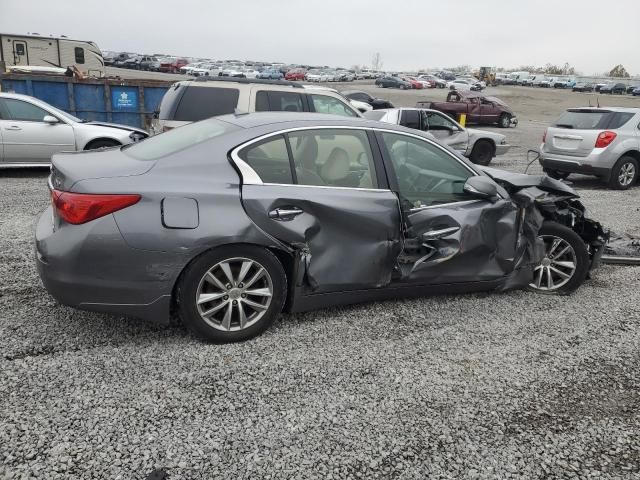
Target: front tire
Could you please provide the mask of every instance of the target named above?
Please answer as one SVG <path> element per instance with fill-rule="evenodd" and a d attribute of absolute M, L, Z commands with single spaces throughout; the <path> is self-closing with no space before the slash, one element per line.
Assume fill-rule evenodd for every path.
<path fill-rule="evenodd" d="M 545 221 L 538 234 L 545 243 L 545 256 L 539 265 L 535 266 L 533 280 L 528 288 L 538 293 L 548 294 L 567 295 L 573 292 L 582 285 L 588 273 L 590 266 L 590 258 L 585 243 L 576 232 L 565 226 L 552 221 Z"/>
<path fill-rule="evenodd" d="M 208 341 L 222 343 L 243 341 L 260 335 L 271 325 L 284 306 L 287 290 L 287 279 L 282 265 L 276 256 L 268 250 L 252 246 L 226 246 L 209 251 L 202 255 L 189 265 L 181 277 L 176 294 L 179 316 L 188 328 L 197 336 Z"/>
<path fill-rule="evenodd" d="M 472 162 L 479 165 L 488 166 L 494 156 L 494 148 L 491 142 L 484 140 L 480 140 L 475 143 L 469 158 Z"/>
<path fill-rule="evenodd" d="M 621 190 L 625 190 L 629 188 L 637 182 L 639 169 L 639 163 L 635 158 L 628 156 L 623 156 L 617 161 L 612 170 L 609 182 L 609 186 L 614 189 Z"/>
<path fill-rule="evenodd" d="M 509 128 L 511 123 L 511 117 L 508 113 L 504 113 L 500 116 L 499 121 L 499 126 L 502 128 Z"/>

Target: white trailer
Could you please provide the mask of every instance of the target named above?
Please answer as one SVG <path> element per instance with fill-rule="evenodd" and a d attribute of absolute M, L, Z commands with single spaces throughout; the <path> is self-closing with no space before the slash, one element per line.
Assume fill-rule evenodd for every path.
<path fill-rule="evenodd" d="M 12 66 L 40 66 L 65 68 L 74 66 L 86 75 L 95 76 L 105 76 L 105 66 L 101 51 L 94 42 L 88 41 L 73 40 L 65 37 L 48 37 L 34 34 L 28 35 L 17 35 L 0 33 L 0 61 L 4 61 L 7 67 Z"/>

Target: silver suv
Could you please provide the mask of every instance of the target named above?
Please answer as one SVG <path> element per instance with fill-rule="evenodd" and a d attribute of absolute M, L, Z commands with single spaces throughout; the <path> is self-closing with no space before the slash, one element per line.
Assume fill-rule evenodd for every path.
<path fill-rule="evenodd" d="M 638 178 L 640 162 L 640 108 L 624 108 L 620 107 L 600 108 L 570 108 L 551 126 L 545 132 L 540 150 L 540 162 L 545 172 L 555 178 L 563 179 L 574 173 L 578 173 L 597 176 L 608 183 L 612 189 L 626 189 L 635 184 Z"/>
<path fill-rule="evenodd" d="M 361 117 L 359 111 L 343 96 L 336 91 L 325 88 L 312 88 L 295 82 L 254 79 L 210 77 L 199 77 L 193 80 L 180 81 L 172 85 L 164 95 L 153 129 L 153 133 L 160 133 L 185 124 L 215 116 L 239 112 L 285 111 L 292 112 L 312 112 L 325 113 L 350 117 Z"/>

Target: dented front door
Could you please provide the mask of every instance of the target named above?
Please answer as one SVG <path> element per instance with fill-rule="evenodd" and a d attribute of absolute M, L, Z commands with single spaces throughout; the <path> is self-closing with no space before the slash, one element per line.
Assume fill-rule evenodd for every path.
<path fill-rule="evenodd" d="M 513 272 L 518 256 L 518 210 L 509 199 L 480 200 L 469 197 L 462 188 L 468 178 L 477 174 L 469 166 L 440 147 L 424 139 L 397 133 L 384 132 L 378 135 L 392 175 L 391 181 L 400 198 L 404 220 L 404 249 L 398 260 L 404 282 L 431 285 L 491 281 L 503 278 Z"/>

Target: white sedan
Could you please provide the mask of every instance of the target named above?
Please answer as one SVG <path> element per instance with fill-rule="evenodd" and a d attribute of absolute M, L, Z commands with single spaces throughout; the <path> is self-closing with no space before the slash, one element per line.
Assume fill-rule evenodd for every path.
<path fill-rule="evenodd" d="M 117 146 L 128 144 L 147 138 L 148 133 L 140 129 L 124 125 L 84 121 L 33 97 L 19 94 L 0 93 L 0 167 L 25 167 L 49 165 L 53 154 L 62 151 L 78 151 Z"/>

